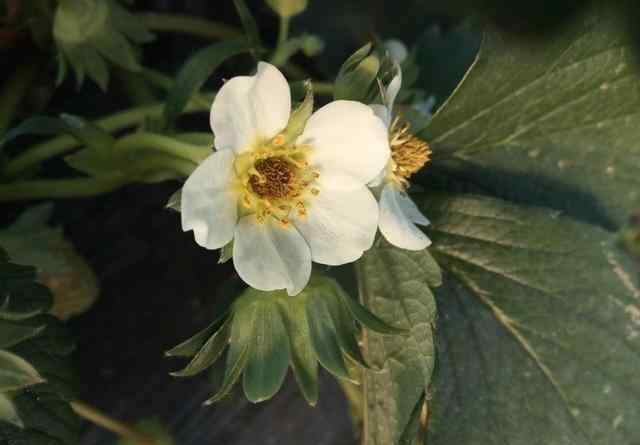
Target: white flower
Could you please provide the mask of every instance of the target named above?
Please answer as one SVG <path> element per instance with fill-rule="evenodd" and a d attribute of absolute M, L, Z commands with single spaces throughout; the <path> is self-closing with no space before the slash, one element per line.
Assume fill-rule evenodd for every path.
<path fill-rule="evenodd" d="M 377 201 L 366 186 L 389 160 L 390 152 L 386 128 L 367 105 L 350 101 L 335 101 L 317 110 L 308 120 L 302 134 L 289 143 L 284 136 L 291 112 L 291 98 L 288 83 L 278 69 L 261 61 L 255 76 L 238 76 L 226 82 L 217 95 L 211 109 L 211 123 L 217 151 L 196 168 L 183 187 L 181 209 L 183 231 L 193 230 L 196 242 L 207 249 L 219 249 L 233 240 L 233 262 L 240 277 L 255 289 L 266 290 L 286 289 L 291 296 L 299 293 L 308 282 L 312 261 L 329 265 L 339 265 L 357 260 L 373 243 L 378 221 Z"/>
<path fill-rule="evenodd" d="M 409 250 L 422 250 L 432 243 L 417 225 L 428 226 L 429 222 L 406 193 L 410 184 L 408 179 L 425 165 L 429 160 L 431 152 L 427 143 L 411 134 L 409 125 L 401 123 L 399 118 L 393 116 L 393 107 L 402 83 L 402 72 L 399 63 L 395 63 L 396 74 L 383 93 L 383 105 L 371 105 L 372 109 L 384 123 L 388 131 L 391 151 L 391 157 L 386 166 L 370 185 L 379 194 L 379 227 L 382 234 L 390 243 L 398 247 Z"/>

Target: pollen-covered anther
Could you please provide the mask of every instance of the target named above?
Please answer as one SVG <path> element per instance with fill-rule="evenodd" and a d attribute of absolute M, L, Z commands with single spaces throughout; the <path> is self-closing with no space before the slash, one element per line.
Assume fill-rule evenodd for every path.
<path fill-rule="evenodd" d="M 425 164 L 429 162 L 431 154 L 431 150 L 427 142 L 411 134 L 409 124 L 399 125 L 397 119 L 392 126 L 392 134 L 390 142 L 392 159 L 394 163 L 394 173 L 402 179 L 407 179 L 424 167 Z"/>
<path fill-rule="evenodd" d="M 286 143 L 285 137 L 283 134 L 279 134 L 273 138 L 272 143 L 273 145 L 278 147 L 284 145 L 285 141 Z"/>
<path fill-rule="evenodd" d="M 296 176 L 295 167 L 286 159 L 279 157 L 270 157 L 256 162 L 252 168 L 256 173 L 250 171 L 249 184 L 254 193 L 263 198 L 281 199 L 289 195 Z"/>

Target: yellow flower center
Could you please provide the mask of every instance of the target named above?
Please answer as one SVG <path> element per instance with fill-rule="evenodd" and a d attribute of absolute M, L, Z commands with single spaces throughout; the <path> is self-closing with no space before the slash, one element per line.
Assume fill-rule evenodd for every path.
<path fill-rule="evenodd" d="M 421 169 L 429 162 L 432 152 L 427 142 L 417 137 L 410 132 L 410 124 L 407 123 L 401 124 L 397 117 L 391 126 L 390 135 L 391 160 L 390 164 L 389 179 L 401 185 L 404 190 L 409 186 L 408 179 L 414 174 Z"/>
<path fill-rule="evenodd" d="M 245 214 L 256 214 L 256 218 L 259 223 L 263 223 L 270 217 L 274 218 L 285 227 L 289 225 L 292 212 L 302 218 L 306 216 L 309 196 L 317 195 L 319 191 L 315 184 L 320 174 L 311 168 L 306 160 L 309 148 L 302 146 L 287 146 L 282 143 L 283 139 L 280 135 L 269 141 L 260 142 L 251 150 L 237 157 L 234 166 L 238 180 L 236 185 L 240 192 L 242 205 Z"/>

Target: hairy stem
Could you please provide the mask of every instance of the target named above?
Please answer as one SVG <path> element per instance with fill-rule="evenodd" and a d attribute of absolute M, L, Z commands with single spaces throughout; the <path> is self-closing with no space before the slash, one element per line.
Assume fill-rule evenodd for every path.
<path fill-rule="evenodd" d="M 205 147 L 184 142 L 177 139 L 159 134 L 141 132 L 125 136 L 117 141 L 113 149 L 115 153 L 148 149 L 161 152 L 184 160 L 188 160 L 198 164 L 211 154 L 211 147 Z"/>
<path fill-rule="evenodd" d="M 121 421 L 115 419 L 100 411 L 96 408 L 83 402 L 77 401 L 73 401 L 70 405 L 77 415 L 94 424 L 103 428 L 108 431 L 131 441 L 137 445 L 155 445 L 155 441 L 153 438 L 138 432 L 132 427 Z"/>
<path fill-rule="evenodd" d="M 119 174 L 115 174 L 109 176 L 94 178 L 57 179 L 24 181 L 7 184 L 0 184 L 0 202 L 4 202 L 33 199 L 60 198 L 83 197 L 93 196 L 115 190 L 128 182 L 126 176 Z"/>
<path fill-rule="evenodd" d="M 145 12 L 137 15 L 141 20 L 142 24 L 153 31 L 179 32 L 199 36 L 208 39 L 220 39 L 237 38 L 242 36 L 241 31 L 234 27 L 221 23 L 186 15 L 172 14 L 149 12 Z"/>
<path fill-rule="evenodd" d="M 78 147 L 80 143 L 75 139 L 69 136 L 60 136 L 27 149 L 7 163 L 3 173 L 8 178 L 14 178 L 25 170 L 46 160 L 68 152 Z M 160 103 L 126 110 L 106 117 L 93 122 L 98 126 L 107 131 L 112 132 L 140 124 L 147 118 L 161 116 L 165 104 Z M 212 94 L 196 95 L 187 105 L 185 112 L 192 112 L 207 111 L 213 98 Z"/>

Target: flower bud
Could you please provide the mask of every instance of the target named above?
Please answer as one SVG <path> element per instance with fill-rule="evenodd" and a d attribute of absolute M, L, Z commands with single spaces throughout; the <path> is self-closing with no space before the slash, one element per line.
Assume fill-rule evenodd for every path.
<path fill-rule="evenodd" d="M 266 2 L 272 10 L 276 12 L 280 17 L 285 18 L 289 18 L 293 16 L 297 15 L 301 13 L 307 8 L 308 4 L 308 0 L 266 0 Z"/>

